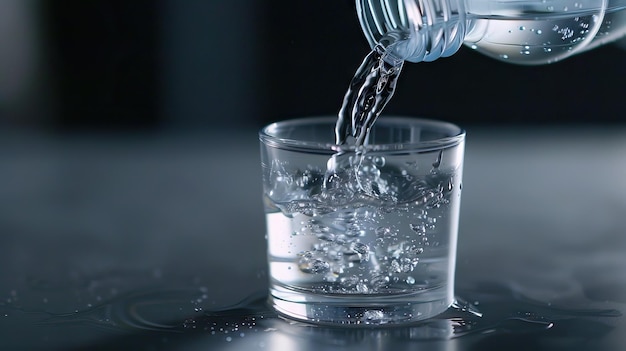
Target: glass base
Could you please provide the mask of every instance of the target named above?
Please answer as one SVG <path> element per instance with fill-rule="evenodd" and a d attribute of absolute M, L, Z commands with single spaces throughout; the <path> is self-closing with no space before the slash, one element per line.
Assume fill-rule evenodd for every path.
<path fill-rule="evenodd" d="M 447 289 L 441 288 L 436 291 L 419 291 L 414 293 L 391 296 L 351 295 L 344 296 L 315 294 L 299 291 L 290 291 L 280 288 L 271 288 L 270 304 L 278 314 L 284 317 L 303 322 L 328 325 L 357 326 L 395 325 L 415 323 L 435 316 L 447 310 L 453 304 L 453 296 L 447 297 Z"/>

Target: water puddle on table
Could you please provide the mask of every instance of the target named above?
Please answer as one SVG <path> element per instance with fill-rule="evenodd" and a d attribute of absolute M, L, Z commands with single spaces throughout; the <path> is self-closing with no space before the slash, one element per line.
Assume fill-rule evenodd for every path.
<path fill-rule="evenodd" d="M 574 306 L 560 306 L 533 300 L 506 286 L 492 284 L 473 290 L 460 291 L 456 302 L 450 309 L 435 318 L 413 325 L 397 327 L 356 327 L 345 328 L 320 326 L 290 321 L 279 317 L 268 305 L 266 291 L 252 294 L 238 303 L 229 306 L 217 307 L 211 305 L 209 288 L 181 290 L 159 290 L 122 294 L 85 309 L 61 313 L 53 313 L 45 311 L 29 311 L 25 308 L 14 308 L 11 314 L 20 313 L 26 314 L 40 326 L 77 325 L 143 335 L 155 333 L 163 340 L 201 339 L 204 345 L 244 343 L 247 349 L 264 349 L 274 342 L 292 342 L 297 346 L 318 344 L 330 346 L 347 345 L 356 349 L 374 342 L 384 348 L 409 342 L 425 342 L 458 340 L 468 338 L 480 339 L 496 335 L 522 335 L 530 333 L 544 333 L 548 336 L 589 339 L 600 338 L 612 329 L 611 322 L 622 315 L 617 309 L 581 309 Z M 5 303 L 1 306 L 6 312 L 10 304 Z M 112 341 L 116 345 L 124 344 L 123 340 Z"/>

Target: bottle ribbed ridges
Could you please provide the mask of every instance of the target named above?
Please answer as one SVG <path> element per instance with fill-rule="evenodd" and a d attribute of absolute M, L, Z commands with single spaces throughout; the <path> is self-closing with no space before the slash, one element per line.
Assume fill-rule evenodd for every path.
<path fill-rule="evenodd" d="M 363 31 L 372 47 L 379 43 L 385 46 L 393 45 L 393 52 L 399 57 L 412 62 L 432 61 L 438 58 L 452 55 L 459 49 L 465 36 L 465 11 L 462 0 L 357 0 L 357 10 Z"/>

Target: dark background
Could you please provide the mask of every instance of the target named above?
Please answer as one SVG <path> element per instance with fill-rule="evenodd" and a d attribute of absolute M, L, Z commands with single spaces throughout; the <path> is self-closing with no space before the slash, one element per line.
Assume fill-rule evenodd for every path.
<path fill-rule="evenodd" d="M 0 124 L 12 126 L 33 126 L 59 130 L 120 130 L 135 129 L 160 130 L 259 127 L 272 121 L 308 115 L 335 114 L 354 71 L 369 48 L 362 34 L 352 0 L 298 1 L 274 0 L 210 1 L 193 0 L 127 1 L 115 0 L 22 2 L 9 0 L 0 11 L 19 20 L 4 22 L 4 39 L 0 36 L 0 102 Z M 463 124 L 621 124 L 626 122 L 625 105 L 626 50 L 613 44 L 547 66 L 515 66 L 487 58 L 464 47 L 454 56 L 429 63 L 406 65 L 393 101 L 388 106 L 388 113 L 429 116 Z"/>
<path fill-rule="evenodd" d="M 478 301 L 486 316 L 502 316 L 501 331 L 444 343 L 420 342 L 411 331 L 401 339 L 383 330 L 380 334 L 358 331 L 335 334 L 327 329 L 300 333 L 284 324 L 260 324 L 257 332 L 245 330 L 246 337 L 211 335 L 199 324 L 181 333 L 146 331 L 165 322 L 186 326 L 189 317 L 198 317 L 197 292 L 208 291 L 203 311 L 215 310 L 233 326 L 234 317 L 220 309 L 264 287 L 267 280 L 259 151 L 254 129 L 268 122 L 292 117 L 335 113 L 354 71 L 368 50 L 350 0 L 61 0 L 0 0 L 0 349 L 114 349 L 119 350 L 192 348 L 237 350 L 298 344 L 297 349 L 337 348 L 394 350 L 426 348 L 520 350 L 573 349 L 624 350 L 625 322 L 605 312 L 615 308 L 624 314 L 626 299 L 626 224 L 625 51 L 612 44 L 550 66 L 522 67 L 504 64 L 462 48 L 455 56 L 430 63 L 407 65 L 388 113 L 432 116 L 468 126 L 457 274 L 459 293 L 470 301 Z M 542 331 L 521 320 L 534 323 L 555 320 L 554 328 Z"/>

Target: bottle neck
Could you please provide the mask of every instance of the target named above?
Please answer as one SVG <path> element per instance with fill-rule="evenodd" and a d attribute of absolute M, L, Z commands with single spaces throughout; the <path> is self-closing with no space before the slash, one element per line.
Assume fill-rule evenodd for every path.
<path fill-rule="evenodd" d="M 378 44 L 382 45 L 396 57 L 411 62 L 433 61 L 441 57 L 447 57 L 458 51 L 464 40 L 466 33 L 466 14 L 463 0 L 356 0 L 358 16 L 364 33 L 371 47 L 374 47 Z"/>

